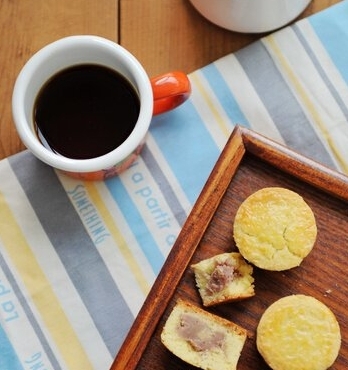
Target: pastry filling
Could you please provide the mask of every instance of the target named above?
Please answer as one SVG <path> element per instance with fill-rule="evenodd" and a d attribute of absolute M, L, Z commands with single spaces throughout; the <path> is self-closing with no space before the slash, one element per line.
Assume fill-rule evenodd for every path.
<path fill-rule="evenodd" d="M 210 277 L 207 283 L 206 288 L 207 292 L 211 294 L 215 294 L 223 290 L 227 285 L 229 283 L 234 279 L 237 274 L 237 270 L 227 261 L 223 263 L 217 264 Z"/>
<path fill-rule="evenodd" d="M 187 313 L 183 313 L 180 317 L 180 324 L 177 330 L 180 337 L 182 338 L 190 344 L 194 350 L 198 352 L 210 350 L 217 348 L 222 348 L 225 340 L 225 334 L 220 331 L 214 331 L 204 322 L 200 318 L 195 315 Z"/>

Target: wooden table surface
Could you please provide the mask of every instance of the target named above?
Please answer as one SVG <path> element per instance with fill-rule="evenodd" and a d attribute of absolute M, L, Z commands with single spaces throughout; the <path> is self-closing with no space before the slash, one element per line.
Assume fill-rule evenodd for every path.
<path fill-rule="evenodd" d="M 33 1 L 23 0 L 0 0 L 0 7 L 0 137 L 0 160 L 24 149 L 14 127 L 11 110 L 11 95 L 16 76 L 29 57 L 43 46 L 62 37 L 75 34 L 93 34 L 105 37 L 120 43 L 136 56 L 144 66 L 150 76 L 176 69 L 189 73 L 223 56 L 249 44 L 264 35 L 256 34 L 241 34 L 225 30 L 212 24 L 197 13 L 188 0 L 104 0 L 100 1 L 90 0 L 37 0 Z M 315 13 L 341 0 L 313 0 L 299 18 Z"/>

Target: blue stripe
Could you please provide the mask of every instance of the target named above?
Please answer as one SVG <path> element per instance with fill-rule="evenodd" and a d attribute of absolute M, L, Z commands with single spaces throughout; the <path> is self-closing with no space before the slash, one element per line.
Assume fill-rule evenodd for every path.
<path fill-rule="evenodd" d="M 2 326 L 0 324 L 0 347 L 1 351 L 0 362 L 0 369 L 3 370 L 23 370 L 23 367 L 21 365 L 20 361 L 5 332 Z"/>
<path fill-rule="evenodd" d="M 26 317 L 35 333 L 42 346 L 45 350 L 46 355 L 50 362 L 52 367 L 52 369 L 59 370 L 61 369 L 60 365 L 42 330 L 31 309 L 17 282 L 5 260 L 1 252 L 0 253 L 0 266 L 7 279 L 10 284 L 13 291 L 21 305 Z M 0 339 L 0 347 L 2 350 L 2 343 L 2 339 Z M 1 357 L 0 355 L 0 365 L 1 365 Z M 0 369 L 6 369 L 0 366 Z"/>
<path fill-rule="evenodd" d="M 232 92 L 226 82 L 226 77 L 222 76 L 220 71 L 219 71 L 214 63 L 212 63 L 201 69 L 201 71 L 207 80 L 208 80 L 209 84 L 214 91 L 214 93 L 218 100 L 221 104 L 233 125 L 237 124 L 246 126 L 250 127 L 249 123 L 244 115 L 241 110 Z"/>
<path fill-rule="evenodd" d="M 71 280 L 79 294 L 112 357 L 120 347 L 134 319 L 133 315 L 117 286 L 103 260 L 70 201 L 65 191 L 52 168 L 44 164 L 26 151 L 10 158 L 10 163 L 40 222 L 63 264 Z"/>
<path fill-rule="evenodd" d="M 172 186 L 167 179 L 155 157 L 148 146 L 149 145 L 145 145 L 142 151 L 142 157 L 146 166 L 151 173 L 167 202 L 175 218 L 180 226 L 182 226 L 186 220 L 187 214 L 184 208 L 181 204 Z"/>
<path fill-rule="evenodd" d="M 250 81 L 285 142 L 287 146 L 297 151 L 306 156 L 322 163 L 332 168 L 336 168 L 331 157 L 311 124 L 301 105 L 277 67 L 274 60 L 263 43 L 259 41 L 246 48 L 242 49 L 234 54 L 243 68 Z"/>
<path fill-rule="evenodd" d="M 137 239 L 140 247 L 148 260 L 155 274 L 157 275 L 162 267 L 164 262 L 164 257 L 159 248 L 151 233 L 138 210 L 121 181 L 119 177 L 115 177 L 107 180 L 105 183 L 110 193 L 120 209 L 134 235 Z"/>
<path fill-rule="evenodd" d="M 321 77 L 327 86 L 327 87 L 339 106 L 342 112 L 346 118 L 348 123 L 348 108 L 345 104 L 343 97 L 342 97 L 334 84 L 332 83 L 327 74 L 327 72 L 320 63 L 316 55 L 311 48 L 310 44 L 307 40 L 304 34 L 302 33 L 300 28 L 295 24 L 293 27 L 293 29 L 306 51 L 308 55 L 312 61 Z"/>
<path fill-rule="evenodd" d="M 347 53 L 348 45 L 348 3 L 346 0 L 331 7 L 308 18 L 310 23 L 314 29 L 331 58 L 347 83 L 348 83 L 348 51 Z"/>
<path fill-rule="evenodd" d="M 194 204 L 214 165 L 220 153 L 219 148 L 205 127 L 195 108 L 189 99 L 185 104 L 170 112 L 154 117 L 151 126 L 151 132 L 157 144 L 161 149 L 162 153 L 181 186 L 191 204 Z"/>

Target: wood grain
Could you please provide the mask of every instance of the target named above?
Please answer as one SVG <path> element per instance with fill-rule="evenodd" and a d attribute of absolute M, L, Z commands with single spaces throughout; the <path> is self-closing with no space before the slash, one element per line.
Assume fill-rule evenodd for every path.
<path fill-rule="evenodd" d="M 199 14 L 188 0 L 149 0 L 145 1 L 131 0 L 122 0 L 120 11 L 121 17 L 120 40 L 123 45 L 136 55 L 151 76 L 176 69 L 189 73 L 219 58 L 248 45 L 266 34 L 245 34 L 228 31 L 213 24 Z M 313 0 L 307 8 L 297 19 L 305 17 L 322 10 L 340 1 L 341 0 Z"/>
<path fill-rule="evenodd" d="M 67 1 L 39 0 L 32 1 L 20 0 L 1 0 L 0 5 L 0 30 L 2 36 L 0 40 L 0 160 L 24 149 L 13 125 L 11 109 L 11 98 L 14 81 L 24 63 L 33 53 L 46 44 L 64 36 L 75 34 L 96 34 L 119 42 L 139 58 L 150 76 L 176 69 L 189 73 L 227 54 L 235 51 L 258 39 L 263 35 L 241 34 L 222 29 L 212 24 L 200 15 L 187 0 L 104 0 L 100 1 L 88 0 Z M 341 0 L 314 0 L 299 18 L 310 15 L 336 3 Z"/>
<path fill-rule="evenodd" d="M 11 99 L 13 87 L 16 77 L 24 64 L 31 55 L 45 45 L 62 37 L 77 34 L 94 34 L 118 41 L 118 28 L 117 3 L 113 0 L 96 1 L 92 0 L 62 0 L 58 1 L 52 0 L 37 0 L 33 1 L 21 0 L 12 1 L 8 0 L 1 0 L 0 5 L 0 30 L 1 34 L 0 43 L 0 151 L 0 159 L 16 153 L 24 149 L 13 125 L 11 106 Z"/>
<path fill-rule="evenodd" d="M 273 272 L 254 268 L 256 296 L 244 301 L 217 306 L 208 310 L 233 321 L 247 329 L 249 336 L 238 366 L 238 370 L 261 369 L 268 369 L 256 350 L 255 333 L 258 322 L 265 309 L 277 299 L 287 295 L 300 293 L 313 296 L 329 306 L 335 314 L 341 326 L 342 342 L 341 350 L 333 369 L 344 370 L 348 365 L 348 324 L 346 320 L 348 312 L 345 302 L 348 291 L 346 272 L 348 215 L 348 177 L 332 171 L 251 131 L 237 127 L 232 134 L 183 228 L 169 256 L 112 366 L 111 370 L 131 369 L 146 370 L 155 366 L 159 370 L 193 370 L 193 368 L 169 353 L 160 342 L 160 334 L 166 319 L 178 298 L 185 299 L 201 307 L 201 300 L 195 285 L 193 273 L 189 265 L 220 253 L 237 250 L 233 240 L 232 232 L 234 215 L 243 200 L 258 189 L 268 186 L 282 186 L 298 192 L 307 202 L 315 214 L 318 230 L 318 236 L 314 249 L 299 267 L 281 272 Z"/>

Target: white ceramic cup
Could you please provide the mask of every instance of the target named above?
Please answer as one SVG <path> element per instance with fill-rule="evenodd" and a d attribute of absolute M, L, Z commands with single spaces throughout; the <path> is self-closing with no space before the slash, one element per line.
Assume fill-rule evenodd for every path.
<path fill-rule="evenodd" d="M 279 28 L 287 24 L 296 18 L 307 6 L 311 0 L 189 0 L 193 5 L 202 15 L 213 23 L 229 30 L 244 33 L 259 33 L 271 31 Z"/>
<path fill-rule="evenodd" d="M 176 107 L 187 99 L 190 94 L 190 85 L 186 74 L 179 72 L 173 72 L 150 79 L 142 66 L 134 56 L 118 44 L 104 38 L 90 35 L 81 35 L 63 38 L 52 43 L 41 49 L 28 60 L 18 76 L 13 90 L 12 107 L 14 122 L 19 135 L 26 147 L 39 159 L 55 168 L 63 171 L 69 175 L 86 180 L 101 180 L 118 174 L 130 166 L 139 153 L 143 145 L 153 114 L 161 113 Z M 140 113 L 134 129 L 126 140 L 112 151 L 104 155 L 89 159 L 74 159 L 63 156 L 56 153 L 42 143 L 37 134 L 34 121 L 33 112 L 36 98 L 42 87 L 49 79 L 60 71 L 72 66 L 82 64 L 95 64 L 105 66 L 114 70 L 123 75 L 133 86 L 138 94 L 140 102 Z"/>

